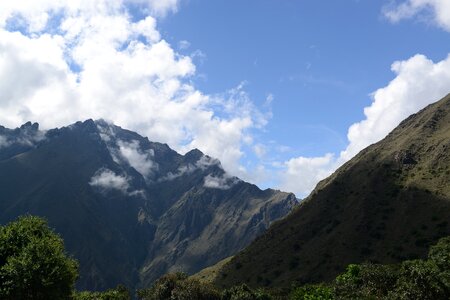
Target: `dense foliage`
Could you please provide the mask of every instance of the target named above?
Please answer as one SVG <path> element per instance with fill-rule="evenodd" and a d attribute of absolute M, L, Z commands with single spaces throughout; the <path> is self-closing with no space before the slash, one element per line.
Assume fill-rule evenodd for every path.
<path fill-rule="evenodd" d="M 179 273 L 173 273 L 167 274 L 158 279 L 152 287 L 148 289 L 138 290 L 138 297 L 143 300 L 163 300 L 167 299 L 176 300 L 220 300 L 220 294 L 218 290 L 211 285 L 199 282 L 198 280 L 190 279 L 188 277 L 185 273 L 177 272 Z"/>
<path fill-rule="evenodd" d="M 213 286 L 188 277 L 185 273 L 178 272 L 165 275 L 156 281 L 152 287 L 148 289 L 139 290 L 138 295 L 139 299 L 144 300 L 268 300 L 273 299 L 267 294 L 260 290 L 253 290 L 245 285 L 236 286 L 221 292 Z"/>
<path fill-rule="evenodd" d="M 333 283 L 326 285 L 304 286 L 296 288 L 290 295 L 290 300 L 307 299 L 419 299 L 444 299 L 442 300 L 450 299 L 450 236 L 442 239 L 434 246 L 429 251 L 428 259 L 424 260 L 409 260 L 396 265 L 382 265 L 372 264 L 348 265 L 346 272 L 338 276 Z"/>
<path fill-rule="evenodd" d="M 423 260 L 410 260 L 394 265 L 369 264 L 349 265 L 344 273 L 336 277 L 333 282 L 326 284 L 305 285 L 293 288 L 289 293 L 271 295 L 266 291 L 259 289 L 252 289 L 244 284 L 221 290 L 212 285 L 189 277 L 184 273 L 173 273 L 165 275 L 155 282 L 152 287 L 137 291 L 137 295 L 140 300 L 255 300 L 288 299 L 292 300 L 369 299 L 428 299 L 433 300 L 450 299 L 450 237 L 446 237 L 430 248 L 428 258 Z M 130 300 L 131 296 L 126 287 L 122 286 L 102 292 L 75 292 L 74 283 L 77 277 L 77 262 L 66 255 L 62 239 L 48 227 L 46 221 L 36 217 L 27 216 L 0 228 L 0 299 L 63 299 L 86 300 Z"/>
<path fill-rule="evenodd" d="M 65 254 L 63 240 L 50 229 L 44 220 L 36 217 L 26 216 L 5 226 L 0 226 L 0 299 L 69 299 L 73 292 L 74 283 L 77 277 L 77 262 Z"/>
<path fill-rule="evenodd" d="M 74 296 L 74 300 L 130 300 L 131 298 L 130 293 L 126 287 L 122 285 L 120 285 L 114 289 L 110 289 L 106 291 L 102 292 L 95 292 L 87 291 L 77 292 Z"/>

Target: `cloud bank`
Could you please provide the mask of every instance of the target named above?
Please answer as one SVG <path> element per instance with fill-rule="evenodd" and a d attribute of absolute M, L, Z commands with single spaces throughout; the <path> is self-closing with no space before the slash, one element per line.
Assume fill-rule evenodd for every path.
<path fill-rule="evenodd" d="M 398 22 L 404 19 L 410 19 L 414 17 L 431 22 L 445 30 L 450 32 L 450 1 L 446 0 L 406 0 L 399 3 L 395 2 L 385 7 L 383 13 L 392 22 Z"/>
<path fill-rule="evenodd" d="M 127 190 L 129 189 L 129 185 L 128 178 L 125 176 L 117 175 L 112 171 L 108 169 L 99 169 L 94 175 L 91 179 L 89 183 L 91 186 L 98 187 L 105 190 L 118 190 L 127 195 Z"/>
<path fill-rule="evenodd" d="M 218 189 L 225 190 L 229 189 L 237 183 L 240 181 L 235 177 L 228 175 L 230 174 L 224 173 L 223 175 L 219 176 L 215 176 L 211 174 L 207 175 L 204 179 L 204 187 L 214 189 Z"/>
<path fill-rule="evenodd" d="M 220 95 L 205 95 L 190 82 L 197 71 L 191 57 L 180 54 L 162 37 L 157 27 L 158 19 L 178 10 L 179 0 L 17 0 L 0 2 L 0 125 L 15 127 L 29 120 L 38 121 L 44 129 L 62 126 L 89 118 L 113 120 L 115 124 L 138 132 L 152 140 L 166 143 L 181 153 L 195 148 L 220 159 L 227 172 L 254 182 L 272 172 L 261 165 L 252 170 L 246 169 L 240 162 L 244 155 L 244 147 L 251 149 L 260 160 L 268 154 L 265 145 L 256 142 L 252 130 L 264 128 L 271 116 L 270 113 L 261 113 L 253 104 L 245 90 L 245 84 L 241 84 Z M 327 154 L 321 157 L 299 157 L 288 159 L 282 164 L 280 188 L 295 192 L 300 196 L 308 194 L 319 180 L 325 177 L 365 147 L 381 139 L 404 118 L 445 95 L 450 89 L 450 57 L 436 63 L 421 54 L 395 63 L 391 67 L 396 76 L 389 84 L 373 93 L 371 105 L 364 109 L 365 119 L 352 125 L 348 131 L 348 145 L 341 153 Z M 393 22 L 415 17 L 427 20 L 450 32 L 450 0 L 407 0 L 396 2 L 384 10 L 385 16 Z M 155 166 L 151 161 L 151 153 L 143 153 L 131 144 L 123 144 L 117 154 L 125 157 L 130 165 L 143 174 L 150 174 Z M 112 186 L 124 188 L 124 180 L 106 173 L 95 182 L 105 182 Z M 221 186 L 220 180 L 208 178 L 206 185 Z M 139 11 L 144 17 L 137 19 L 132 16 L 132 11 Z M 179 49 L 188 47 L 188 42 L 180 41 Z M 0 146 L 9 142 L 4 139 L 0 139 Z M 274 97 L 269 96 L 267 100 L 268 106 Z"/>
<path fill-rule="evenodd" d="M 96 1 L 78 0 L 0 1 L 0 124 L 13 128 L 29 120 L 38 121 L 44 129 L 62 126 L 89 118 L 113 120 L 115 124 L 138 132 L 152 140 L 168 144 L 177 151 L 184 152 L 193 148 L 198 148 L 212 156 L 219 158 L 229 172 L 245 177 L 249 174 L 239 163 L 243 153 L 241 147 L 244 141 L 250 141 L 251 131 L 264 125 L 270 116 L 262 114 L 255 107 L 241 85 L 220 95 L 205 95 L 192 85 L 191 80 L 196 71 L 191 57 L 179 54 L 162 38 L 157 28 L 157 19 L 178 10 L 179 0 L 100 0 Z M 146 17 L 136 20 L 135 10 Z M 134 158 L 139 157 L 128 151 Z"/>
<path fill-rule="evenodd" d="M 141 150 L 138 142 L 136 141 L 129 143 L 121 141 L 118 141 L 119 151 L 121 155 L 131 167 L 132 167 L 147 179 L 153 176 L 154 172 L 158 170 L 158 165 L 153 159 L 154 155 L 154 151 L 151 149 L 147 151 L 143 151 Z"/>

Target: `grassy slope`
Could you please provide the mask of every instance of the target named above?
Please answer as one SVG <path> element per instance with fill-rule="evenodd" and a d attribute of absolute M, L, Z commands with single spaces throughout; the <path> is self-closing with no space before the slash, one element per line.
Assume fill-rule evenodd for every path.
<path fill-rule="evenodd" d="M 316 187 L 310 196 L 288 217 L 276 223 L 264 234 L 222 268 L 221 275 L 214 281 L 220 286 L 228 286 L 242 282 L 255 286 L 289 286 L 292 281 L 311 282 L 330 280 L 350 263 L 357 263 L 367 261 L 389 263 L 417 257 L 425 257 L 428 247 L 442 237 L 450 234 L 450 95 L 405 120 L 382 141 L 367 148 Z"/>
<path fill-rule="evenodd" d="M 190 278 L 199 280 L 202 282 L 211 283 L 216 280 L 217 277 L 220 272 L 220 269 L 234 257 L 231 256 L 227 258 L 226 258 L 211 266 L 204 269 L 197 273 L 190 276 Z"/>

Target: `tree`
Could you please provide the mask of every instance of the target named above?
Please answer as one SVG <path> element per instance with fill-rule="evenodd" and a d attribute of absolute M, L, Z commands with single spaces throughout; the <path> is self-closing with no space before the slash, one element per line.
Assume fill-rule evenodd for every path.
<path fill-rule="evenodd" d="M 231 288 L 224 291 L 223 290 L 222 296 L 222 300 L 270 300 L 273 298 L 268 294 L 266 293 L 262 290 L 253 290 L 245 284 L 240 285 L 232 287 Z"/>
<path fill-rule="evenodd" d="M 129 290 L 124 286 L 123 285 L 119 285 L 114 289 L 110 289 L 106 291 L 102 292 L 93 291 L 95 292 L 87 291 L 77 292 L 72 299 L 77 300 L 130 300 L 131 298 Z"/>
<path fill-rule="evenodd" d="M 5 226 L 0 226 L 0 298 L 5 300 L 14 299 L 70 299 L 72 295 L 75 281 L 77 277 L 77 262 L 65 254 L 63 240 L 49 228 L 46 221 L 40 218 L 32 216 L 25 216 Z"/>
<path fill-rule="evenodd" d="M 180 272 L 176 273 L 170 273 L 163 276 L 157 280 L 151 288 L 139 290 L 137 293 L 139 299 L 146 300 L 220 300 L 220 294 L 212 285 L 198 281 L 198 280 L 188 278 L 187 274 Z"/>
<path fill-rule="evenodd" d="M 323 284 L 317 284 L 315 285 L 307 285 L 295 288 L 290 294 L 289 297 L 290 300 L 329 300 L 334 299 L 333 289 L 330 287 Z"/>
<path fill-rule="evenodd" d="M 405 261 L 401 264 L 400 275 L 396 285 L 395 290 L 389 293 L 391 299 L 424 299 L 422 300 L 448 299 L 446 296 L 447 292 L 444 286 L 440 280 L 439 270 L 435 263 L 431 261 L 421 260 L 413 260 L 409 261 Z"/>

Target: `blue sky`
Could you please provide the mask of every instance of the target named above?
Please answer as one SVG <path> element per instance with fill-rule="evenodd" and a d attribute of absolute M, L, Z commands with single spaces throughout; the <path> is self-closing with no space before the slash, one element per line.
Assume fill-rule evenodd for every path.
<path fill-rule="evenodd" d="M 305 197 L 317 183 L 366 146 L 381 139 L 404 118 L 450 92 L 450 2 L 446 0 L 400 0 L 396 1 L 346 0 L 282 0 L 214 0 L 107 0 L 86 1 L 19 0 L 0 3 L 0 125 L 15 127 L 29 120 L 40 122 L 43 129 L 67 125 L 80 119 L 103 118 L 183 152 L 195 147 L 221 160 L 227 172 L 264 187 L 273 187 L 294 192 L 300 197 Z"/>
<path fill-rule="evenodd" d="M 363 119 L 363 108 L 371 103 L 370 93 L 387 84 L 395 76 L 389 69 L 394 61 L 406 59 L 420 52 L 435 61 L 445 59 L 450 48 L 442 41 L 450 41 L 446 31 L 412 20 L 397 24 L 393 24 L 383 17 L 382 11 L 385 1 L 326 1 L 322 0 L 292 1 L 218 1 L 192 0 L 182 4 L 177 13 L 161 21 L 159 26 L 163 35 L 176 47 L 183 40 L 190 42 L 190 47 L 179 52 L 188 54 L 199 50 L 205 56 L 196 60 L 197 76 L 193 81 L 199 89 L 208 93 L 219 93 L 246 81 L 245 89 L 257 106 L 263 106 L 268 95 L 273 94 L 272 110 L 273 116 L 263 132 L 259 133 L 261 140 L 273 140 L 292 149 L 289 154 L 310 156 L 330 152 L 337 152 L 345 148 L 348 127 L 353 123 Z"/>

